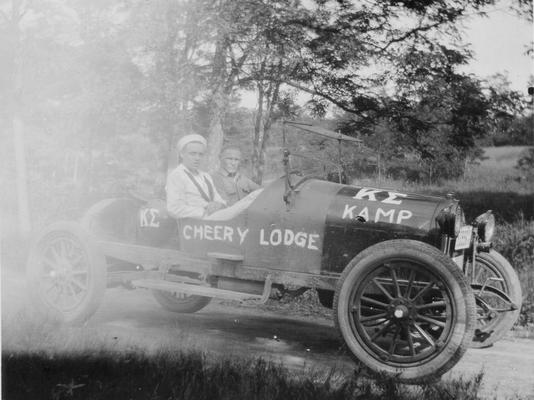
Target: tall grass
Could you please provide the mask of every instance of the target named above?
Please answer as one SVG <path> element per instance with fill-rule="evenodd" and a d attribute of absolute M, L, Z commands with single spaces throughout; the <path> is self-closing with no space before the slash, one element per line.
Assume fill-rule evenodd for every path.
<path fill-rule="evenodd" d="M 521 271 L 527 271 L 534 268 L 534 220 L 525 218 L 521 212 L 515 222 L 510 223 L 506 222 L 497 225 L 493 243 L 496 250 L 502 253 L 504 257 L 509 260 L 516 270 Z"/>
<path fill-rule="evenodd" d="M 189 399 L 194 400 L 239 399 L 291 399 L 295 400 L 316 399 L 326 400 L 357 399 L 420 400 L 481 399 L 478 394 L 482 379 L 482 375 L 417 387 L 409 387 L 395 383 L 391 378 L 382 377 L 375 380 L 367 379 L 360 371 L 348 376 L 340 376 L 334 371 L 330 371 L 324 377 L 310 376 L 295 376 L 282 366 L 260 359 L 238 360 L 230 359 L 208 360 L 202 353 L 188 353 L 160 354 L 149 357 L 135 353 L 103 353 L 77 352 L 79 353 L 51 357 L 45 354 L 2 354 L 3 399 L 97 399 L 101 398 L 126 399 Z"/>
<path fill-rule="evenodd" d="M 527 326 L 534 329 L 534 220 L 527 220 L 520 214 L 518 219 L 511 223 L 504 223 L 497 225 L 494 242 L 495 249 L 501 253 L 512 265 L 518 274 L 522 289 L 523 299 L 523 303 L 518 324 L 522 326 Z"/>

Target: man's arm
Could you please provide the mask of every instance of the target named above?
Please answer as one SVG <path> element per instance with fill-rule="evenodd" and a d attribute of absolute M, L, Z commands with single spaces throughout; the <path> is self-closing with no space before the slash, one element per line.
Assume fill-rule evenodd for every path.
<path fill-rule="evenodd" d="M 249 193 L 261 188 L 261 186 L 257 184 L 249 178 L 247 176 L 241 175 L 241 179 L 243 179 L 245 184 L 245 186 Z"/>
<path fill-rule="evenodd" d="M 189 217 L 198 218 L 202 218 L 205 212 L 205 208 L 202 206 L 194 206 L 186 204 L 185 195 L 186 191 L 184 182 L 179 175 L 172 173 L 169 176 L 166 187 L 167 197 L 167 209 L 170 215 L 177 219 Z"/>

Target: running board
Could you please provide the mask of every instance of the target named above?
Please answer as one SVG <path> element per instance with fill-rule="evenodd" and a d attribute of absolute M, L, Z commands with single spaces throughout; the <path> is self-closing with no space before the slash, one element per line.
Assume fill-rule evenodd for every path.
<path fill-rule="evenodd" d="M 132 281 L 132 285 L 139 288 L 153 289 L 177 293 L 184 293 L 190 295 L 195 295 L 222 299 L 227 300 L 235 300 L 239 301 L 254 300 L 261 304 L 265 303 L 269 298 L 272 284 L 270 276 L 267 276 L 266 278 L 262 295 L 234 291 L 216 288 L 209 286 L 202 286 L 189 283 L 179 282 L 173 282 L 162 280 L 146 279 L 136 280 Z"/>

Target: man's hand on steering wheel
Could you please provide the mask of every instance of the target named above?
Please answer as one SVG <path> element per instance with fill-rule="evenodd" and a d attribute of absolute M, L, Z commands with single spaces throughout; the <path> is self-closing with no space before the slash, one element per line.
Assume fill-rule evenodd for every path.
<path fill-rule="evenodd" d="M 226 206 L 222 203 L 214 201 L 212 201 L 205 206 L 205 213 L 206 215 L 210 215 L 215 212 L 225 207 Z"/>

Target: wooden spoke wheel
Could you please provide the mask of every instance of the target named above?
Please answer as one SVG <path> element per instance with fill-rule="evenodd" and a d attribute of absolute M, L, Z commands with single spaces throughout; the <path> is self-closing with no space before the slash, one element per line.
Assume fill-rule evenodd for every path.
<path fill-rule="evenodd" d="M 182 313 L 193 313 L 198 311 L 208 305 L 212 298 L 208 297 L 195 295 L 189 295 L 182 293 L 175 293 L 159 290 L 152 290 L 152 293 L 157 302 L 165 309 L 173 312 Z"/>
<path fill-rule="evenodd" d="M 165 290 L 152 289 L 151 292 L 157 302 L 166 310 L 178 313 L 193 313 L 198 311 L 205 307 L 210 303 L 212 298 L 210 297 L 195 295 L 190 295 L 185 293 L 164 291 Z M 176 277 L 183 276 L 192 279 L 198 280 L 196 284 L 206 284 L 208 277 L 198 273 L 176 270 L 171 266 L 168 272 L 168 274 Z"/>
<path fill-rule="evenodd" d="M 473 294 L 462 273 L 451 260 L 435 248 L 423 243 L 409 240 L 393 240 L 372 246 L 353 259 L 346 268 L 339 282 L 334 300 L 336 323 L 341 334 L 353 356 L 371 370 L 377 372 L 385 372 L 404 382 L 417 383 L 434 380 L 452 367 L 461 357 L 467 348 L 474 328 L 475 318 L 475 307 Z"/>
<path fill-rule="evenodd" d="M 91 236 L 75 223 L 57 223 L 49 227 L 35 239 L 31 248 L 27 266 L 27 279 L 33 304 L 37 310 L 44 314 L 49 315 L 70 323 L 78 323 L 87 320 L 96 310 L 102 299 L 106 285 L 106 268 L 105 259 L 97 248 Z"/>

